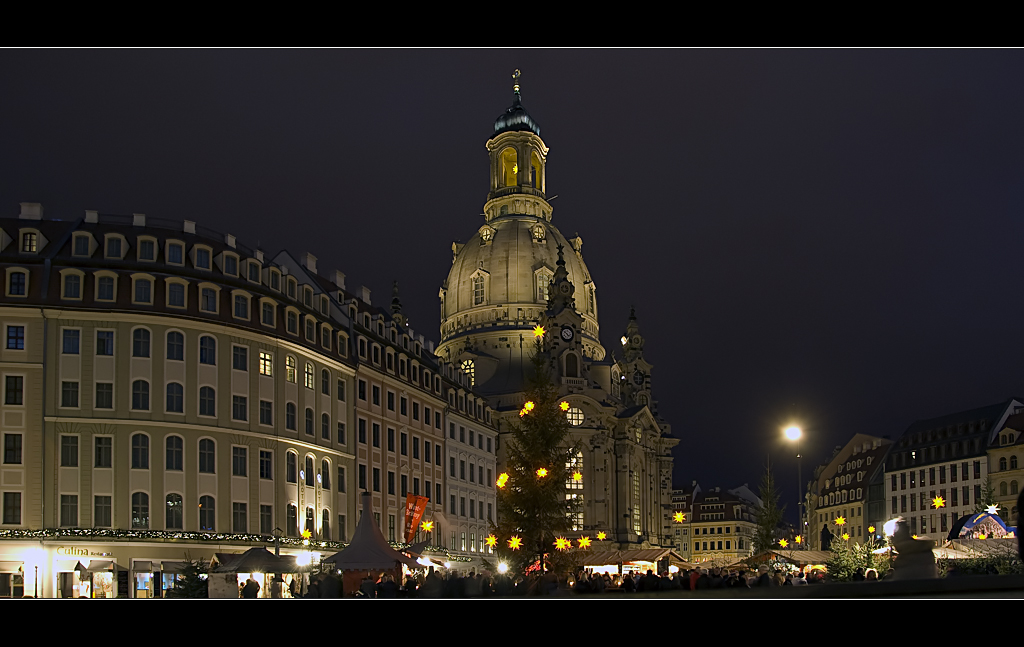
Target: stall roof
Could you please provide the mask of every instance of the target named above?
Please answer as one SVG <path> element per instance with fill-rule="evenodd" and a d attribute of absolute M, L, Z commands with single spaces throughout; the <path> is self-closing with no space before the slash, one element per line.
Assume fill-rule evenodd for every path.
<path fill-rule="evenodd" d="M 657 548 L 651 549 L 616 550 L 584 552 L 582 564 L 586 566 L 600 566 L 612 564 L 636 562 L 640 561 L 654 563 L 667 557 L 671 564 L 689 564 L 673 550 L 669 548 Z"/>
<path fill-rule="evenodd" d="M 413 559 L 391 547 L 384 538 L 374 519 L 370 494 L 365 491 L 362 495 L 363 512 L 353 536 L 352 540 L 346 548 L 325 559 L 324 562 L 333 564 L 340 570 L 391 570 L 402 564 L 415 568 L 419 567 L 418 563 Z"/>
<path fill-rule="evenodd" d="M 298 571 L 294 556 L 276 556 L 264 548 L 258 547 L 247 550 L 243 553 L 216 553 L 211 563 L 211 572 L 224 573 L 244 573 L 251 572 L 282 573 L 293 573 Z"/>

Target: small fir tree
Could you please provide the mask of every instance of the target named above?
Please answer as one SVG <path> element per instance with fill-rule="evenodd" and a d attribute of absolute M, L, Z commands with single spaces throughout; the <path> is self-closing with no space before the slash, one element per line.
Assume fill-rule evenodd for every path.
<path fill-rule="evenodd" d="M 779 508 L 779 495 L 775 485 L 774 477 L 769 462 L 761 481 L 759 494 L 761 504 L 756 511 L 757 527 L 754 538 L 754 554 L 760 554 L 774 549 L 776 529 L 782 520 L 785 507 Z"/>
<path fill-rule="evenodd" d="M 532 360 L 533 374 L 527 385 L 526 398 L 518 421 L 512 425 L 512 432 L 505 446 L 506 462 L 503 473 L 500 477 L 497 498 L 498 525 L 494 528 L 499 556 L 516 572 L 524 572 L 536 563 L 541 553 L 545 554 L 545 570 L 565 572 L 572 568 L 573 555 L 554 550 L 555 538 L 564 536 L 571 528 L 570 516 L 577 511 L 578 501 L 566 496 L 566 481 L 572 478 L 568 465 L 579 449 L 574 445 L 570 446 L 569 425 L 539 340 Z M 516 551 L 509 547 L 509 539 L 519 537 L 520 546 Z M 545 470 L 543 477 L 538 475 L 538 470 Z"/>
<path fill-rule="evenodd" d="M 184 565 L 181 570 L 182 578 L 175 581 L 173 588 L 167 591 L 167 598 L 208 598 L 208 581 L 207 577 L 208 571 L 206 564 L 201 560 L 193 560 L 186 552 Z"/>
<path fill-rule="evenodd" d="M 988 476 L 985 477 L 981 489 L 981 496 L 976 503 L 974 511 L 977 512 L 984 512 L 990 506 L 996 504 L 995 495 L 995 491 Z"/>

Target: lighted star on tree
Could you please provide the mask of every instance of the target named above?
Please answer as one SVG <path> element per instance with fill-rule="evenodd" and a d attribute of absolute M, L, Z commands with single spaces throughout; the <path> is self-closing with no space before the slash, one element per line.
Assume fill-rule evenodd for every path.
<path fill-rule="evenodd" d="M 877 529 L 873 526 L 869 526 L 868 529 L 869 533 L 874 533 L 876 530 Z"/>
<path fill-rule="evenodd" d="M 673 516 L 675 522 L 678 523 L 682 523 L 685 519 L 685 514 L 681 512 L 675 512 Z"/>
<path fill-rule="evenodd" d="M 937 509 L 940 508 L 945 507 L 945 499 L 941 496 L 936 496 L 932 502 L 933 507 Z"/>
<path fill-rule="evenodd" d="M 518 550 L 521 548 L 522 540 L 519 536 L 512 536 L 508 541 L 508 547 L 513 550 Z"/>
<path fill-rule="evenodd" d="M 850 536 L 848 533 L 843 533 L 841 537 L 845 542 L 845 540 L 849 540 Z"/>
<path fill-rule="evenodd" d="M 779 544 L 782 548 L 786 548 L 789 544 L 789 542 L 785 539 L 781 539 L 780 541 L 779 539 Z"/>
<path fill-rule="evenodd" d="M 548 470 L 545 468 L 540 468 L 536 471 L 536 475 L 540 478 L 546 477 L 548 474 Z"/>
<path fill-rule="evenodd" d="M 531 401 L 528 401 L 525 403 L 523 408 L 527 410 L 528 411 L 532 411 L 535 407 L 535 403 Z"/>
<path fill-rule="evenodd" d="M 559 407 L 562 411 L 568 411 L 570 407 L 570 405 L 567 401 L 564 401 L 560 402 Z"/>
<path fill-rule="evenodd" d="M 533 330 L 533 332 L 534 336 L 539 338 L 544 336 L 543 335 L 545 334 L 545 330 L 543 326 L 537 325 Z"/>
<path fill-rule="evenodd" d="M 588 549 L 591 545 L 592 540 L 588 537 L 580 537 L 578 540 L 579 548 L 584 549 Z"/>
<path fill-rule="evenodd" d="M 795 541 L 797 544 L 801 544 L 802 542 L 802 536 L 798 535 L 795 537 Z"/>
<path fill-rule="evenodd" d="M 508 481 L 509 477 L 508 473 L 501 473 L 498 478 L 496 484 L 500 488 L 504 488 Z"/>
<path fill-rule="evenodd" d="M 485 538 L 485 544 L 489 547 L 495 547 L 497 543 L 497 539 L 492 533 Z"/>
<path fill-rule="evenodd" d="M 846 522 L 845 517 L 841 516 L 835 519 L 834 523 L 838 526 L 842 526 L 846 524 Z"/>
<path fill-rule="evenodd" d="M 302 538 L 307 540 L 311 538 L 312 534 L 310 530 L 308 528 L 303 530 L 301 534 Z"/>
<path fill-rule="evenodd" d="M 572 476 L 572 480 L 575 482 L 581 482 L 583 477 L 582 478 L 582 474 L 578 471 L 575 471 Z"/>
<path fill-rule="evenodd" d="M 998 514 L 998 510 L 999 506 L 997 504 L 993 504 L 986 507 L 986 513 L 993 515 L 994 515 Z"/>
<path fill-rule="evenodd" d="M 557 537 L 554 543 L 556 550 L 560 550 L 562 551 L 567 550 L 572 546 L 571 541 L 563 537 Z"/>
<path fill-rule="evenodd" d="M 605 540 L 607 536 L 606 532 L 602 531 L 601 531 L 597 533 L 597 538 L 600 542 L 601 541 Z"/>
<path fill-rule="evenodd" d="M 433 521 L 423 521 L 421 524 L 421 529 L 425 532 L 431 532 L 433 528 Z"/>
<path fill-rule="evenodd" d="M 912 537 L 912 539 L 916 540 L 920 538 L 919 537 L 917 534 L 913 534 Z"/>

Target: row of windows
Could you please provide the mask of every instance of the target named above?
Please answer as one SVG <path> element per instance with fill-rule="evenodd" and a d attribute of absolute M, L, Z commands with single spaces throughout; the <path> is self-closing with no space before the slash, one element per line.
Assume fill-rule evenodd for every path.
<path fill-rule="evenodd" d="M 468 482 L 473 483 L 488 484 L 492 483 L 492 470 L 488 467 L 486 470 L 486 481 L 484 478 L 485 467 L 481 466 L 477 466 L 469 462 L 468 477 Z M 465 460 L 458 460 L 459 465 L 458 478 L 464 481 L 467 480 L 467 464 Z M 456 478 L 456 457 L 450 457 L 449 468 L 449 477 Z"/>
<path fill-rule="evenodd" d="M 398 454 L 405 456 L 409 456 L 410 440 L 409 433 L 402 432 L 397 436 L 398 442 Z M 370 441 L 374 448 L 381 448 L 382 442 L 381 425 L 373 422 Z M 357 439 L 360 444 L 367 444 L 367 421 L 360 417 L 357 421 Z M 388 452 L 396 453 L 396 430 L 388 427 L 386 442 Z M 411 440 L 412 458 L 420 460 L 420 438 L 414 435 Z M 431 460 L 431 442 L 423 439 L 423 458 L 429 464 Z M 442 449 L 440 443 L 433 443 L 435 465 L 441 465 L 441 453 Z"/>
<path fill-rule="evenodd" d="M 490 436 L 486 436 L 481 433 L 475 433 L 471 428 L 468 432 L 468 444 L 471 446 L 476 446 L 480 449 L 492 454 L 492 440 Z M 459 426 L 458 440 L 462 443 L 467 443 L 467 431 L 465 427 Z M 449 426 L 449 439 L 456 439 L 456 424 L 450 421 Z"/>
<path fill-rule="evenodd" d="M 391 471 L 387 471 L 387 493 L 391 495 L 406 496 L 410 493 L 409 486 L 409 476 L 404 474 L 400 475 L 400 491 L 396 489 L 396 474 Z M 427 500 L 437 503 L 441 501 L 441 482 L 424 481 L 422 494 Z M 368 479 L 367 465 L 361 463 L 358 467 L 358 488 L 365 491 L 370 491 Z M 369 474 L 372 479 L 372 492 L 382 492 L 381 468 L 374 467 Z M 421 482 L 419 477 L 412 477 L 412 495 L 421 496 Z"/>
<path fill-rule="evenodd" d="M 493 520 L 493 504 L 489 502 L 486 505 L 486 518 L 484 515 L 484 501 L 477 502 L 475 499 L 468 499 L 468 515 L 467 512 L 467 497 L 457 497 L 454 494 L 450 496 L 450 505 L 449 510 L 450 514 L 482 520 Z M 457 499 L 459 505 L 456 509 L 456 503 Z"/>
<path fill-rule="evenodd" d="M 936 496 L 936 491 L 932 490 L 928 493 L 920 492 L 919 496 L 911 495 L 900 495 L 898 499 L 896 495 L 891 496 L 891 513 L 907 512 L 909 503 L 909 511 L 913 512 L 919 510 L 924 511 L 932 508 L 932 502 Z M 947 503 L 949 507 L 966 506 L 971 505 L 971 487 L 965 485 L 960 488 L 954 487 L 950 489 L 948 498 L 946 489 L 941 489 L 938 493 Z M 982 485 L 973 486 L 975 505 L 982 500 Z M 1001 494 L 1006 495 L 1005 490 Z M 959 497 L 962 492 L 962 499 Z"/>
<path fill-rule="evenodd" d="M 890 485 L 891 491 L 896 491 L 898 482 L 900 490 L 906 490 L 908 486 L 912 488 L 926 486 L 926 473 L 928 478 L 928 485 L 945 484 L 947 480 L 947 465 L 942 465 L 926 469 L 914 470 L 890 475 Z M 971 471 L 968 461 L 963 461 L 959 466 L 955 463 L 948 465 L 949 482 L 956 483 L 959 475 L 963 481 L 969 480 Z M 981 479 L 981 461 L 973 461 L 973 479 Z M 1005 457 L 1000 464 L 1002 470 L 1006 470 Z M 1014 470 L 1016 467 L 1016 457 L 1013 457 Z"/>

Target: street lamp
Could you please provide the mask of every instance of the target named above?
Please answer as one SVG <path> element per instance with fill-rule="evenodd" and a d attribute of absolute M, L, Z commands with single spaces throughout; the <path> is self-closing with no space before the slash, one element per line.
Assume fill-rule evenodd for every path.
<path fill-rule="evenodd" d="M 798 498 L 798 511 L 800 530 L 800 536 L 806 536 L 806 526 L 803 511 L 804 496 L 802 484 L 802 466 L 800 448 L 800 443 L 803 433 L 801 428 L 796 425 L 791 425 L 784 430 L 784 434 L 788 441 L 795 442 L 797 449 L 798 471 L 798 486 L 797 490 Z"/>

